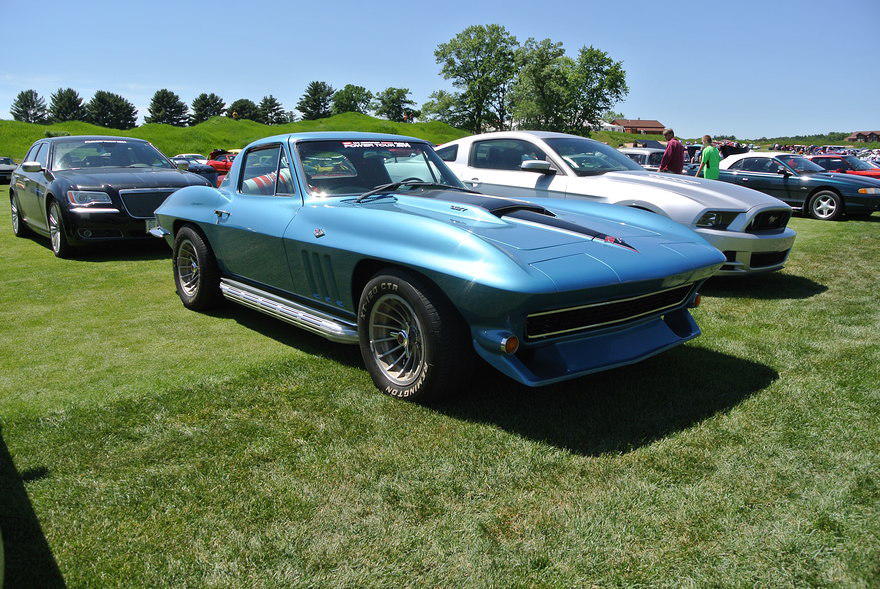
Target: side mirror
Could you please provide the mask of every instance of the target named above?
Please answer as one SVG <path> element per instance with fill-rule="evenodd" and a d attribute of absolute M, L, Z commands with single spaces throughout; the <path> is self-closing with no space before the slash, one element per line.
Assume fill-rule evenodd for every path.
<path fill-rule="evenodd" d="M 176 165 L 177 169 L 183 171 L 187 171 L 189 168 L 189 163 L 185 161 L 178 161 Z"/>
<path fill-rule="evenodd" d="M 777 169 L 776 173 L 787 177 L 791 175 L 791 173 L 787 169 L 780 165 Z"/>
<path fill-rule="evenodd" d="M 555 174 L 556 172 L 551 166 L 550 162 L 543 160 L 527 160 L 522 162 L 520 168 L 521 170 L 545 174 Z"/>
<path fill-rule="evenodd" d="M 28 161 L 21 164 L 23 171 L 30 173 L 36 173 L 41 171 L 45 168 L 39 162 L 33 161 Z"/>

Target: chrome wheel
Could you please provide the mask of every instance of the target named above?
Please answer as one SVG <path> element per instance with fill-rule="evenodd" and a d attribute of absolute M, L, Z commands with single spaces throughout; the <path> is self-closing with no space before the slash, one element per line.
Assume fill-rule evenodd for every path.
<path fill-rule="evenodd" d="M 20 219 L 15 198 L 11 198 L 11 218 L 13 230 L 16 235 L 19 233 L 20 227 Z"/>
<path fill-rule="evenodd" d="M 424 331 L 414 310 L 403 298 L 394 294 L 386 294 L 377 300 L 373 306 L 369 318 L 369 341 L 371 350 L 377 365 L 386 378 L 399 387 L 406 387 L 414 383 L 424 371 L 425 357 L 425 343 L 423 337 Z"/>
<path fill-rule="evenodd" d="M 61 232 L 61 220 L 60 211 L 57 204 L 53 203 L 50 207 L 48 216 L 48 220 L 52 250 L 56 253 L 60 252 L 61 248 L 61 241 L 62 237 Z"/>
<path fill-rule="evenodd" d="M 192 297 L 196 294 L 199 286 L 200 272 L 197 253 L 194 244 L 188 239 L 186 239 L 179 245 L 176 263 L 176 267 L 178 272 L 179 286 L 184 292 L 188 296 Z"/>
<path fill-rule="evenodd" d="M 826 193 L 823 193 L 814 198 L 812 208 L 813 212 L 817 218 L 825 219 L 833 217 L 837 210 L 837 203 L 834 197 Z"/>

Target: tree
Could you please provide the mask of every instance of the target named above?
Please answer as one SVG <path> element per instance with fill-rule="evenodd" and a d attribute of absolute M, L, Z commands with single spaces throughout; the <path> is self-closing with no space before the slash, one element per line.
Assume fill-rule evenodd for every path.
<path fill-rule="evenodd" d="M 44 123 L 48 122 L 46 105 L 44 100 L 34 89 L 19 92 L 11 105 L 10 112 L 15 120 L 31 123 Z"/>
<path fill-rule="evenodd" d="M 105 91 L 97 91 L 86 106 L 86 117 L 87 121 L 97 125 L 117 129 L 128 129 L 136 126 L 137 118 L 137 111 L 133 104 L 118 94 Z"/>
<path fill-rule="evenodd" d="M 453 86 L 461 91 L 455 99 L 459 102 L 458 110 L 466 114 L 467 122 L 466 128 L 478 133 L 490 128 L 502 130 L 508 126 L 510 100 L 508 94 L 516 73 L 515 52 L 518 46 L 517 39 L 499 24 L 470 26 L 446 43 L 439 44 L 434 53 L 444 78 L 451 80 Z"/>
<path fill-rule="evenodd" d="M 252 101 L 248 99 L 238 99 L 229 105 L 226 111 L 226 116 L 235 119 L 245 119 L 255 121 L 259 119 L 259 111 L 257 105 Z"/>
<path fill-rule="evenodd" d="M 269 125 L 283 124 L 287 122 L 287 115 L 279 101 L 273 95 L 269 95 L 262 98 L 258 108 L 258 122 Z"/>
<path fill-rule="evenodd" d="M 365 114 L 368 112 L 374 95 L 364 87 L 350 84 L 346 84 L 342 89 L 334 93 L 332 97 L 332 105 L 331 109 L 333 114 L 340 114 L 348 112 L 355 112 Z"/>
<path fill-rule="evenodd" d="M 424 103 L 421 108 L 421 117 L 430 121 L 439 121 L 455 127 L 463 128 L 467 126 L 468 122 L 467 113 L 461 110 L 462 101 L 460 95 L 443 90 L 439 90 L 434 92 L 429 96 L 429 100 Z"/>
<path fill-rule="evenodd" d="M 50 119 L 54 122 L 75 121 L 81 121 L 85 120 L 86 116 L 85 108 L 81 97 L 73 88 L 59 88 L 55 93 L 51 94 L 49 110 Z"/>
<path fill-rule="evenodd" d="M 581 48 L 569 75 L 568 118 L 566 131 L 574 133 L 588 125 L 597 125 L 601 115 L 625 97 L 629 90 L 626 81 L 626 75 L 621 62 L 614 60 L 605 52 L 591 46 Z"/>
<path fill-rule="evenodd" d="M 190 118 L 190 124 L 195 125 L 205 121 L 212 117 L 221 116 L 225 110 L 225 103 L 219 96 L 213 93 L 201 93 L 192 101 L 192 114 Z"/>
<path fill-rule="evenodd" d="M 313 81 L 308 84 L 305 92 L 297 104 L 296 108 L 302 115 L 303 120 L 314 120 L 331 116 L 330 104 L 335 90 L 328 84 L 321 81 Z"/>
<path fill-rule="evenodd" d="M 420 114 L 417 110 L 413 109 L 415 103 L 409 96 L 411 91 L 407 88 L 400 88 L 390 87 L 377 94 L 373 109 L 377 115 L 384 117 L 395 122 L 410 122 Z"/>
<path fill-rule="evenodd" d="M 561 130 L 565 125 L 565 113 L 568 90 L 568 72 L 572 66 L 572 60 L 566 57 L 562 43 L 554 43 L 549 38 L 539 42 L 530 37 L 516 52 L 516 61 L 519 68 L 519 73 L 511 91 L 511 99 L 513 106 L 513 117 L 521 128 L 537 130 Z"/>
<path fill-rule="evenodd" d="M 188 114 L 188 107 L 180 98 L 177 94 L 167 89 L 160 89 L 153 96 L 148 110 L 149 114 L 145 119 L 145 123 L 150 123 L 167 124 L 175 126 L 186 126 L 189 120 Z"/>
<path fill-rule="evenodd" d="M 602 121 L 610 122 L 617 119 L 626 119 L 627 117 L 622 112 L 610 110 L 603 112 L 600 117 Z"/>

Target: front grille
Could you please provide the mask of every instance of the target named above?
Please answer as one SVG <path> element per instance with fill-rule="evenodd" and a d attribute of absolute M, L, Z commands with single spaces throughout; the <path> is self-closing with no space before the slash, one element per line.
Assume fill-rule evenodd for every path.
<path fill-rule="evenodd" d="M 770 252 L 752 253 L 750 263 L 751 268 L 767 267 L 777 265 L 782 263 L 785 259 L 788 253 L 788 250 L 778 252 Z"/>
<path fill-rule="evenodd" d="M 154 189 L 139 189 L 119 190 L 120 197 L 125 208 L 129 215 L 135 218 L 149 218 L 154 216 L 155 211 L 176 188 L 158 188 Z"/>
<path fill-rule="evenodd" d="M 746 230 L 750 232 L 761 231 L 765 231 L 785 228 L 791 216 L 791 209 L 786 210 L 775 210 L 763 211 L 755 215 L 755 216 Z"/>
<path fill-rule="evenodd" d="M 533 314 L 528 316 L 526 322 L 526 335 L 528 339 L 537 339 L 574 332 L 600 328 L 622 323 L 647 315 L 675 307 L 685 302 L 693 288 L 692 283 L 658 292 L 624 299 L 615 300 L 583 306 Z"/>

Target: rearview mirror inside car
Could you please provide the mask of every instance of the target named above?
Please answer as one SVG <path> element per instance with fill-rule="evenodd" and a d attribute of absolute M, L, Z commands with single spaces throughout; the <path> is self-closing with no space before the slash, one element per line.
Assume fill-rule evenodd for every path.
<path fill-rule="evenodd" d="M 524 171 L 528 171 L 546 174 L 554 174 L 555 170 L 551 166 L 550 162 L 543 160 L 527 160 L 522 162 L 520 169 Z"/>
<path fill-rule="evenodd" d="M 43 170 L 43 166 L 39 162 L 33 161 L 28 161 L 21 164 L 23 171 L 30 173 L 34 173 L 39 172 Z"/>

